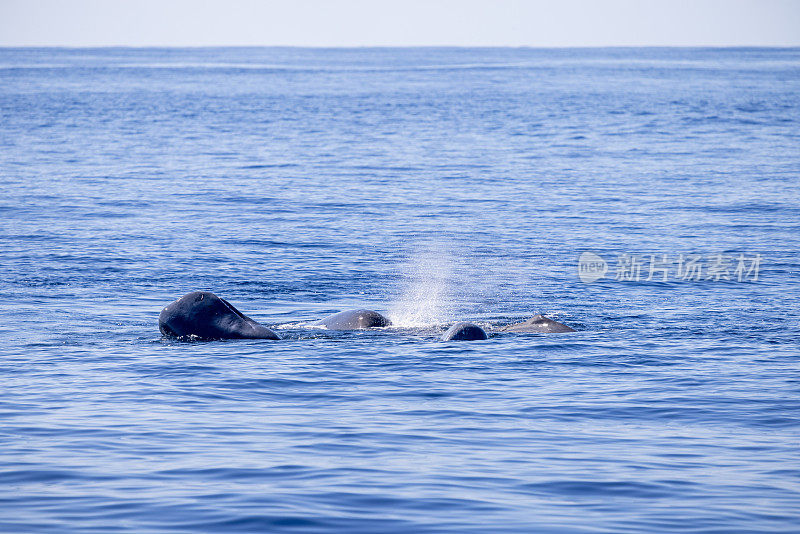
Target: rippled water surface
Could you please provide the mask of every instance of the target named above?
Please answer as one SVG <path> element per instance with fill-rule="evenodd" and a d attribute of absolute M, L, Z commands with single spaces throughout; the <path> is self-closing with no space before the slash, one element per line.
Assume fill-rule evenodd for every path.
<path fill-rule="evenodd" d="M 800 523 L 800 297 L 800 52 L 796 49 L 617 49 L 603 50 L 445 49 L 147 49 L 67 50 L 0 49 L 0 447 L 0 530 L 7 532 L 796 532 Z M 196 288 L 213 291 L 281 334 L 283 341 L 177 342 L 161 338 L 156 321 L 165 304 Z M 350 308 L 373 308 L 390 316 L 395 326 L 375 331 L 337 332 L 312 327 L 317 318 Z M 497 327 L 541 312 L 578 330 L 552 335 L 497 333 Z M 486 342 L 440 342 L 439 335 L 456 320 L 470 320 L 494 332 Z M 588 284 L 579 279 L 578 257 L 588 251 L 608 262 L 606 276 Z M 717 277 L 712 269 L 715 256 L 731 262 Z M 666 282 L 650 254 L 664 260 Z"/>

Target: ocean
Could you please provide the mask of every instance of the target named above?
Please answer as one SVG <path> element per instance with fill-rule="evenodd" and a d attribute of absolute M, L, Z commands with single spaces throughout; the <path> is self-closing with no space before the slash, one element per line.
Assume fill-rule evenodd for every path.
<path fill-rule="evenodd" d="M 4 49 L 0 55 L 0 531 L 12 533 L 300 532 L 395 533 L 695 533 L 798 532 L 800 517 L 800 49 L 737 48 L 483 49 L 458 48 L 358 49 L 231 48 L 163 49 Z M 212 291 L 281 335 L 282 340 L 175 341 L 159 334 L 158 313 L 170 302 L 193 290 Z M 378 310 L 394 322 L 390 328 L 340 333 L 313 325 L 328 314 L 357 307 Z M 511 334 L 497 329 L 540 312 L 578 331 L 564 334 Z M 442 331 L 464 319 L 491 331 L 486 341 L 441 342 Z"/>

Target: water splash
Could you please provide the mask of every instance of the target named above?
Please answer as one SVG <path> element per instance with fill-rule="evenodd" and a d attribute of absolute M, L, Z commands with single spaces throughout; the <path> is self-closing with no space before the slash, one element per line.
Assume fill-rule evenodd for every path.
<path fill-rule="evenodd" d="M 452 257 L 446 246 L 439 243 L 426 245 L 413 255 L 401 271 L 404 279 L 399 297 L 390 307 L 388 315 L 394 326 L 403 327 L 419 327 L 437 325 L 447 322 L 452 317 L 452 302 L 450 289 L 452 285 Z"/>

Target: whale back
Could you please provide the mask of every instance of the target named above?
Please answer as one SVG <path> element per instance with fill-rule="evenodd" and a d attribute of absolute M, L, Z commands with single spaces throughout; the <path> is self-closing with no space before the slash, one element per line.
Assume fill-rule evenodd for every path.
<path fill-rule="evenodd" d="M 227 301 L 209 292 L 196 291 L 188 294 L 173 302 L 163 309 L 159 317 L 159 329 L 164 336 L 179 338 L 193 338 L 202 340 L 225 339 L 280 339 L 273 331 L 246 316 Z"/>
<path fill-rule="evenodd" d="M 387 318 L 379 313 L 371 310 L 360 309 L 358 310 L 350 310 L 341 312 L 328 317 L 320 321 L 317 324 L 332 330 L 358 330 L 377 327 L 386 327 L 391 325 L 391 321 Z"/>
<path fill-rule="evenodd" d="M 453 324 L 444 334 L 441 341 L 463 341 L 484 340 L 488 339 L 488 336 L 482 328 L 472 323 L 464 322 Z"/>
<path fill-rule="evenodd" d="M 538 332 L 543 333 L 557 333 L 574 332 L 575 330 L 568 326 L 550 319 L 538 313 L 526 321 L 509 325 L 499 330 L 505 332 L 532 333 Z"/>

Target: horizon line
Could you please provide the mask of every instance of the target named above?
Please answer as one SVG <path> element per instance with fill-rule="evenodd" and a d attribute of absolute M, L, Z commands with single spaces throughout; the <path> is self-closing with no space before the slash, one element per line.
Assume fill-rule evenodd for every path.
<path fill-rule="evenodd" d="M 0 49 L 69 49 L 76 50 L 109 49 L 216 49 L 224 48 L 233 49 L 255 49 L 272 48 L 295 49 L 442 49 L 536 49 L 540 50 L 571 49 L 789 49 L 800 48 L 800 44 L 774 45 L 739 44 L 731 45 L 583 45 L 423 45 L 286 45 L 282 44 L 250 45 L 225 44 L 217 45 L 116 45 L 14 45 L 0 44 Z"/>

